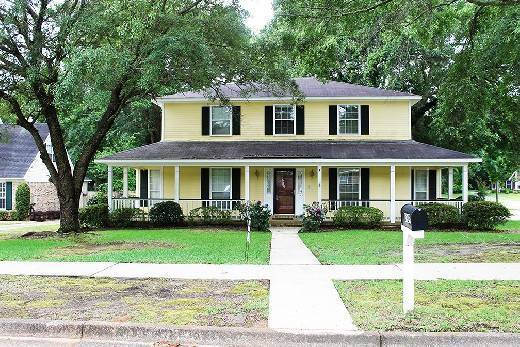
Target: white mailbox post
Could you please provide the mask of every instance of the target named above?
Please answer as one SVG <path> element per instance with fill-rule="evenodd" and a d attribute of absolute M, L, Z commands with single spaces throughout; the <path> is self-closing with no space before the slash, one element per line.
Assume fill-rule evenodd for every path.
<path fill-rule="evenodd" d="M 416 238 L 424 238 L 424 230 L 427 224 L 427 217 L 425 211 L 424 211 L 409 204 L 402 206 L 401 213 L 401 229 L 403 233 L 403 311 L 406 313 L 414 309 L 414 243 Z"/>

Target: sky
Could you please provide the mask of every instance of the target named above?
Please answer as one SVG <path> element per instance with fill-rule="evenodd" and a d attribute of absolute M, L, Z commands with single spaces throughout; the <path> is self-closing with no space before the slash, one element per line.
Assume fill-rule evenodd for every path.
<path fill-rule="evenodd" d="M 249 17 L 247 20 L 247 24 L 251 29 L 255 33 L 259 33 L 262 28 L 269 22 L 273 15 L 272 0 L 240 0 L 242 7 L 249 12 Z"/>

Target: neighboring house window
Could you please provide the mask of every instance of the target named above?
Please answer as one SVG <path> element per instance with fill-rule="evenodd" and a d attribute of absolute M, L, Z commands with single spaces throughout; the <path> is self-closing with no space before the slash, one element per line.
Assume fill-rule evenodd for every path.
<path fill-rule="evenodd" d="M 0 209 L 6 209 L 6 183 L 4 182 L 0 182 Z"/>
<path fill-rule="evenodd" d="M 46 149 L 48 154 L 51 159 L 52 162 L 56 162 L 55 159 L 55 157 L 53 149 L 52 144 L 48 144 L 47 142 L 46 147 Z"/>
<path fill-rule="evenodd" d="M 211 109 L 211 135 L 231 135 L 232 125 L 232 107 L 226 106 L 212 106 Z"/>
<path fill-rule="evenodd" d="M 149 173 L 149 198 L 152 199 L 160 199 L 161 197 L 161 174 L 160 170 L 150 170 Z"/>
<path fill-rule="evenodd" d="M 338 115 L 338 134 L 360 134 L 360 117 L 361 117 L 359 105 L 338 105 L 337 109 Z"/>
<path fill-rule="evenodd" d="M 292 105 L 274 105 L 274 135 L 295 135 L 295 107 Z"/>
<path fill-rule="evenodd" d="M 211 195 L 210 198 L 216 200 L 232 199 L 231 189 L 232 185 L 231 178 L 232 176 L 230 168 L 212 168 L 211 171 L 210 191 Z"/>
<path fill-rule="evenodd" d="M 338 169 L 338 196 L 339 200 L 347 201 L 356 200 L 360 200 L 360 169 L 357 168 L 353 169 Z"/>
<path fill-rule="evenodd" d="M 414 176 L 415 180 L 414 185 L 414 199 L 417 200 L 427 200 L 428 198 L 428 170 L 415 170 L 415 174 Z"/>

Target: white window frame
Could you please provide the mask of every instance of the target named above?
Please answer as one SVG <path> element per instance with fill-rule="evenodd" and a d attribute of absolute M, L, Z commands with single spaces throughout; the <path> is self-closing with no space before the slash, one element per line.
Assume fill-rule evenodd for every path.
<path fill-rule="evenodd" d="M 429 199 L 430 194 L 429 193 L 429 169 L 414 169 L 414 173 L 413 177 L 414 183 L 413 181 L 414 189 L 414 201 L 421 201 L 417 199 L 417 192 L 416 181 L 417 183 L 416 176 L 418 171 L 425 171 L 426 173 L 426 199 L 423 200 L 428 201 Z M 424 191 L 421 191 L 421 193 L 424 193 Z"/>
<path fill-rule="evenodd" d="M 337 200 L 340 201 L 344 201 L 340 199 L 340 180 L 339 178 L 341 169 L 342 170 L 358 170 L 359 176 L 359 183 L 358 200 L 361 200 L 361 195 L 362 185 L 361 180 L 362 182 L 361 172 L 361 168 L 353 167 L 344 167 L 336 169 L 338 170 L 336 184 L 337 196 Z M 346 201 L 352 201 L 350 200 L 344 200 Z"/>
<path fill-rule="evenodd" d="M 233 198 L 233 179 L 232 168 L 230 167 L 218 167 L 214 168 L 210 168 L 209 190 L 210 201 L 211 200 L 213 200 L 213 191 L 212 184 L 213 170 L 216 169 L 228 169 L 230 174 L 230 196 L 229 200 L 232 200 Z M 228 200 L 226 199 L 218 199 L 221 200 Z"/>
<path fill-rule="evenodd" d="M 7 182 L 1 181 L 0 182 L 0 187 L 3 187 L 3 189 L 2 189 L 0 188 L 0 192 L 4 194 L 2 195 L 4 196 L 0 195 L 0 201 L 3 201 L 3 208 L 0 204 L 0 210 L 6 210 L 7 196 Z M 2 191 L 3 190 L 3 193 Z"/>
<path fill-rule="evenodd" d="M 296 107 L 295 105 L 287 104 L 274 104 L 273 107 L 273 122 L 272 120 L 273 134 L 275 136 L 292 136 L 296 135 L 296 116 L 297 118 L 296 111 Z M 294 125 L 293 128 L 293 133 L 291 134 L 277 134 L 276 131 L 276 125 L 275 127 L 276 121 L 276 107 L 284 107 L 286 106 L 290 106 L 292 107 L 294 119 L 293 120 Z M 288 120 L 286 119 L 277 119 L 281 121 L 284 120 Z"/>
<path fill-rule="evenodd" d="M 210 136 L 232 136 L 233 128 L 233 111 L 232 106 L 217 105 L 214 105 L 210 106 L 210 125 L 209 123 Z M 212 128 L 213 122 L 213 108 L 216 108 L 214 107 L 219 107 L 229 108 L 230 110 L 230 125 L 229 134 L 213 134 L 213 126 Z"/>
<path fill-rule="evenodd" d="M 337 122 L 336 127 L 337 125 L 337 135 L 346 136 L 352 136 L 361 135 L 361 105 L 359 104 L 338 104 L 336 108 L 337 110 L 336 120 Z M 340 115 L 339 111 L 341 106 L 357 106 L 358 108 L 358 132 L 356 133 L 341 133 L 340 130 Z"/>
<path fill-rule="evenodd" d="M 158 169 L 148 169 L 148 199 L 156 199 L 151 197 L 151 171 L 158 171 L 160 172 L 159 177 L 159 195 L 160 195 L 159 199 L 163 199 L 163 169 L 162 167 Z"/>

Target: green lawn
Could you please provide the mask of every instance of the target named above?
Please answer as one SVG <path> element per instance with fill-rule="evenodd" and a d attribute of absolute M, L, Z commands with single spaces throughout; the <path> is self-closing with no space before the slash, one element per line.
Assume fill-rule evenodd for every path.
<path fill-rule="evenodd" d="M 152 229 L 150 230 L 114 230 L 98 231 L 74 237 L 65 237 L 53 236 L 40 239 L 30 239 L 15 237 L 0 240 L 0 260 L 34 260 L 57 261 L 97 261 L 120 262 L 175 263 L 210 263 L 214 264 L 237 263 L 245 263 L 245 232 L 218 230 L 167 229 Z M 268 264 L 271 233 L 253 232 L 251 246 L 247 263 L 258 264 Z"/>
<path fill-rule="evenodd" d="M 414 331 L 437 331 L 520 332 L 520 281 L 448 281 L 444 280 L 434 281 L 417 281 L 415 287 L 416 291 L 414 311 L 406 315 L 402 314 L 402 286 L 401 281 L 380 281 L 335 281 L 336 288 L 358 327 L 363 330 L 393 331 L 397 330 Z"/>
<path fill-rule="evenodd" d="M 424 239 L 417 240 L 415 253 L 417 262 L 520 262 L 520 233 L 458 232 L 441 232 L 427 231 Z M 300 233 L 301 239 L 323 264 L 385 264 L 402 262 L 402 233 L 396 231 L 350 230 L 348 231 L 332 231 L 317 233 Z"/>

